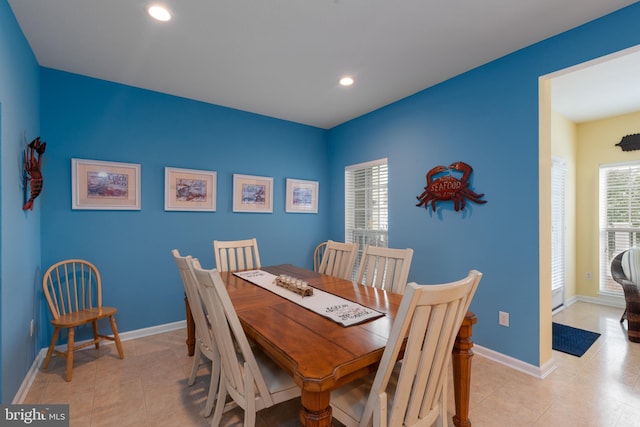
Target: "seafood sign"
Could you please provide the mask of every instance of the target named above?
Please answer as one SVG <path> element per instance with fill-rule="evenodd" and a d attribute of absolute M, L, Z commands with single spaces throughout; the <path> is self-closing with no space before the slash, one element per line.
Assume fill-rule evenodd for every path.
<path fill-rule="evenodd" d="M 433 168 L 426 174 L 426 185 L 423 192 L 416 197 L 419 201 L 416 206 L 424 206 L 426 210 L 430 204 L 433 211 L 436 212 L 436 202 L 452 200 L 454 204 L 455 211 L 463 210 L 466 205 L 466 199 L 482 205 L 488 201 L 481 200 L 484 194 L 478 194 L 472 191 L 469 187 L 469 178 L 473 170 L 470 165 L 460 161 L 451 164 L 448 167 L 440 165 Z M 451 175 L 451 171 L 458 171 L 463 173 L 461 179 Z"/>
<path fill-rule="evenodd" d="M 24 210 L 33 210 L 33 202 L 38 197 L 42 190 L 43 186 L 43 178 L 41 169 L 42 165 L 42 155 L 44 154 L 46 147 L 46 142 L 41 142 L 40 137 L 36 137 L 32 142 L 28 144 L 27 148 L 24 153 L 24 159 L 25 193 L 27 188 L 28 183 L 30 187 L 30 196 L 22 208 Z"/>

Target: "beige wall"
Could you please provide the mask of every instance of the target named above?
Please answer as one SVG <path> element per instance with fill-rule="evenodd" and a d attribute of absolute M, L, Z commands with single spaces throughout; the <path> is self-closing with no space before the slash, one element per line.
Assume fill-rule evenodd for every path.
<path fill-rule="evenodd" d="M 551 155 L 565 160 L 567 168 L 566 197 L 566 228 L 565 233 L 567 251 L 566 252 L 566 270 L 565 299 L 568 300 L 576 295 L 576 260 L 575 256 L 576 240 L 576 160 L 577 134 L 577 125 L 556 112 L 552 112 L 551 117 Z"/>
<path fill-rule="evenodd" d="M 576 268 L 575 272 L 576 286 L 575 291 L 577 295 L 597 297 L 599 292 L 599 276 L 600 272 L 599 257 L 599 166 L 603 164 L 619 163 L 640 160 L 640 150 L 627 152 L 623 152 L 619 147 L 615 146 L 623 136 L 640 132 L 640 112 L 584 123 L 576 125 L 577 133 L 576 158 L 576 235 L 575 256 Z M 586 272 L 592 272 L 592 280 L 586 280 Z"/>

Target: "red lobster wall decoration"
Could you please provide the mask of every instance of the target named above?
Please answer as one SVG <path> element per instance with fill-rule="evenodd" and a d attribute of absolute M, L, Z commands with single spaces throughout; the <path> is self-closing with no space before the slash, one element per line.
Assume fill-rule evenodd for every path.
<path fill-rule="evenodd" d="M 423 206 L 428 210 L 428 204 L 431 203 L 432 210 L 436 212 L 436 202 L 440 201 L 453 200 L 455 211 L 464 210 L 467 199 L 479 204 L 483 204 L 487 202 L 486 200 L 479 200 L 485 195 L 475 193 L 469 189 L 469 178 L 473 170 L 468 164 L 459 161 L 452 164 L 448 167 L 440 165 L 433 168 L 426 174 L 426 185 L 422 194 L 416 197 L 419 200 L 418 207 Z M 463 176 L 459 179 L 450 174 L 450 170 L 463 172 Z M 434 178 L 435 176 L 448 171 L 448 174 Z"/>
<path fill-rule="evenodd" d="M 43 178 L 41 169 L 42 161 L 42 155 L 44 154 L 46 146 L 46 142 L 41 142 L 39 136 L 30 143 L 24 153 L 25 188 L 25 194 L 27 185 L 30 181 L 30 197 L 23 206 L 22 210 L 33 210 L 33 203 L 35 199 L 41 192 L 43 185 Z"/>

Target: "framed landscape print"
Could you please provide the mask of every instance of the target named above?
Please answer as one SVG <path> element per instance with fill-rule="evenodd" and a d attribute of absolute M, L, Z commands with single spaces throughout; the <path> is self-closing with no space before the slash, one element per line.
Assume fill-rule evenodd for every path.
<path fill-rule="evenodd" d="M 72 209 L 105 210 L 141 210 L 140 164 L 77 159 L 72 159 Z"/>
<path fill-rule="evenodd" d="M 165 211 L 210 211 L 212 212 L 216 210 L 216 196 L 217 174 L 215 171 L 209 171 L 165 167 Z"/>
<path fill-rule="evenodd" d="M 233 212 L 273 213 L 273 177 L 267 177 L 233 174 Z"/>
<path fill-rule="evenodd" d="M 318 213 L 318 187 L 319 185 L 317 181 L 312 181 L 293 179 L 286 179 L 286 212 L 295 213 Z"/>

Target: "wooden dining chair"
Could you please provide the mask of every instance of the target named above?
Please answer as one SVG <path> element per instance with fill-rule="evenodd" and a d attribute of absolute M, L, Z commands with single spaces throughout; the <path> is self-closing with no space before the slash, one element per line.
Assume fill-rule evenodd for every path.
<path fill-rule="evenodd" d="M 358 249 L 357 243 L 345 243 L 328 240 L 326 246 L 318 272 L 328 275 L 337 277 L 348 280 L 352 280 L 352 277 Z"/>
<path fill-rule="evenodd" d="M 218 270 L 204 270 L 194 263 L 191 263 L 201 295 L 211 317 L 215 332 L 214 337 L 220 351 L 222 364 L 222 371 L 217 400 L 211 425 L 215 427 L 219 426 L 227 396 L 244 409 L 244 427 L 255 427 L 256 412 L 274 405 L 300 396 L 301 391 L 291 376 L 257 348 L 252 348 L 245 334 Z"/>
<path fill-rule="evenodd" d="M 211 373 L 208 394 L 203 414 L 206 418 L 211 415 L 219 382 L 221 367 L 220 354 L 213 336 L 213 330 L 208 318 L 205 307 L 199 293 L 197 284 L 193 271 L 189 266 L 189 262 L 199 266 L 198 260 L 188 256 L 182 257 L 177 249 L 172 249 L 172 253 L 180 274 L 191 312 L 195 325 L 195 348 L 191 372 L 188 381 L 189 387 L 194 384 L 199 368 L 206 363 L 211 363 Z"/>
<path fill-rule="evenodd" d="M 73 359 L 74 352 L 92 345 L 97 349 L 103 340 L 110 340 L 115 342 L 120 359 L 124 359 L 124 355 L 115 320 L 116 308 L 102 306 L 102 281 L 98 270 L 92 263 L 79 259 L 68 259 L 56 263 L 47 269 L 43 277 L 43 291 L 52 316 L 51 323 L 55 329 L 42 368 L 47 369 L 53 353 L 66 358 L 66 381 L 72 381 Z M 93 340 L 79 344 L 75 344 L 75 328 L 87 324 L 92 324 Z M 60 332 L 63 328 L 68 331 L 66 350 L 62 351 L 55 348 Z M 98 320 L 108 318 L 111 326 L 112 335 L 106 335 L 99 333 Z"/>
<path fill-rule="evenodd" d="M 216 268 L 219 272 L 258 269 L 261 267 L 257 242 L 255 238 L 232 241 L 224 241 L 214 240 L 213 245 Z"/>
<path fill-rule="evenodd" d="M 319 270 L 322 260 L 327 244 L 327 242 L 321 242 L 321 243 L 317 245 L 314 251 L 313 260 L 313 268 L 315 272 L 319 272 Z"/>
<path fill-rule="evenodd" d="M 441 285 L 419 285 L 411 282 L 407 286 L 380 363 L 376 373 L 347 384 L 332 392 L 330 401 L 334 417 L 347 427 L 373 426 L 404 427 L 439 425 L 447 426 L 447 379 L 454 341 L 482 275 L 479 271 L 471 270 L 465 279 Z M 407 339 L 402 361 L 397 361 L 406 337 Z"/>
<path fill-rule="evenodd" d="M 403 293 L 407 283 L 411 262 L 413 255 L 413 250 L 409 248 L 405 249 L 399 249 L 379 247 L 370 245 L 366 245 L 361 259 L 356 280 L 358 283 L 379 288 L 396 293 Z"/>

